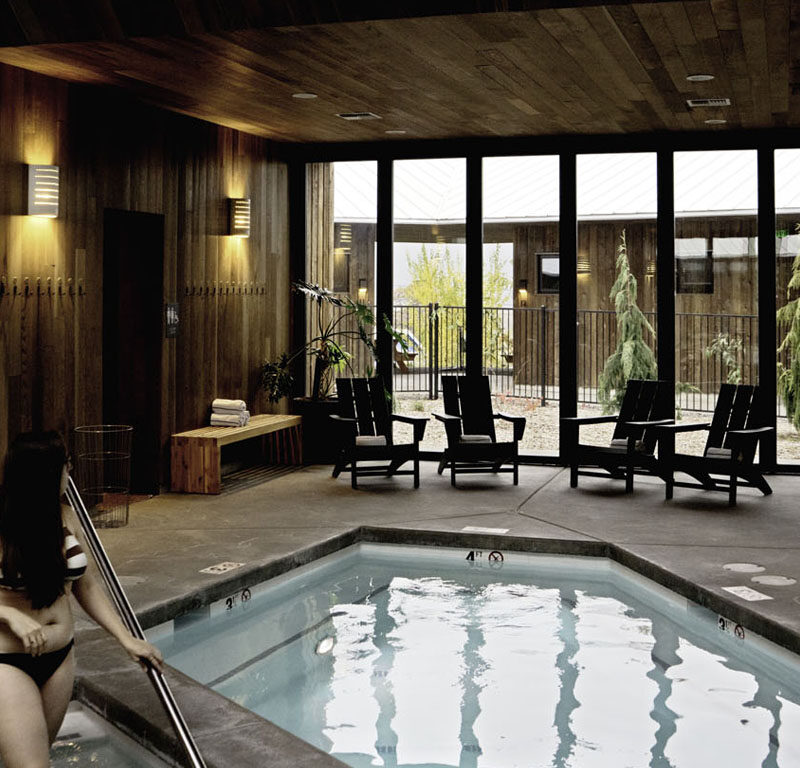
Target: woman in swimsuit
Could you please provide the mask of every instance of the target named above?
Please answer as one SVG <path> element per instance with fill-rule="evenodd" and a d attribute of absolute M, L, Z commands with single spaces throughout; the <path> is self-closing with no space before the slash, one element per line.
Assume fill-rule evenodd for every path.
<path fill-rule="evenodd" d="M 11 447 L 6 460 L 4 498 L 0 500 L 0 757 L 7 768 L 48 768 L 49 749 L 60 727 L 72 693 L 75 665 L 73 647 L 73 620 L 69 595 L 73 594 L 86 613 L 113 636 L 134 660 L 162 669 L 162 656 L 156 647 L 131 635 L 117 616 L 83 550 L 81 527 L 73 510 L 60 502 L 66 489 L 68 465 L 64 444 L 57 432 L 19 435 Z"/>

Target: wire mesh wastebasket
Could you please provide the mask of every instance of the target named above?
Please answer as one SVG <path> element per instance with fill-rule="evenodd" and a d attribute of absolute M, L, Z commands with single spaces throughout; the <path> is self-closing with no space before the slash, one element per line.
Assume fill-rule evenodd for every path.
<path fill-rule="evenodd" d="M 76 483 L 95 527 L 121 527 L 128 523 L 130 484 L 131 449 L 133 427 L 126 425 L 90 425 L 76 427 L 74 431 L 75 444 L 74 449 Z"/>

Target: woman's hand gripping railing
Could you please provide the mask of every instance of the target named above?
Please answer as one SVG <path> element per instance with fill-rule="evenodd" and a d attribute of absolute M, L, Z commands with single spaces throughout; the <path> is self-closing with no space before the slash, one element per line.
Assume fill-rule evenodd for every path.
<path fill-rule="evenodd" d="M 97 564 L 107 588 L 124 624 L 134 637 L 145 640 L 144 633 L 102 545 L 82 499 L 72 478 L 69 476 L 66 494 L 69 503 L 77 515 L 83 529 L 87 543 Z M 148 663 L 146 671 L 185 751 L 191 768 L 206 768 L 206 765 L 179 709 L 172 693 L 162 673 Z"/>

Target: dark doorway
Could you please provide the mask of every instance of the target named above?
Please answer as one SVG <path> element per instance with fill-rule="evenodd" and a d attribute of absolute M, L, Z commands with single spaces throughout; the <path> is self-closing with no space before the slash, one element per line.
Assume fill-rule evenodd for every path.
<path fill-rule="evenodd" d="M 162 315 L 163 287 L 164 216 L 160 215 L 106 209 L 104 217 L 103 330 L 103 418 L 105 424 L 125 424 L 133 426 L 131 474 L 131 493 L 158 493 L 160 472 Z"/>

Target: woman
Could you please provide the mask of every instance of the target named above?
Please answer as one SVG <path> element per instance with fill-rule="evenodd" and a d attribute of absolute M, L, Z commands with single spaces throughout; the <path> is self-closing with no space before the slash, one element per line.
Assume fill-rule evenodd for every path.
<path fill-rule="evenodd" d="M 69 595 L 73 594 L 87 614 L 114 637 L 133 659 L 162 669 L 162 654 L 152 645 L 131 635 L 119 619 L 87 559 L 80 525 L 73 510 L 61 502 L 67 486 L 68 464 L 64 443 L 57 432 L 21 434 L 12 444 L 6 460 L 4 497 L 0 503 L 0 757 L 7 768 L 48 768 L 49 750 L 62 722 L 72 693 L 75 665 L 73 647 L 73 620 Z"/>

